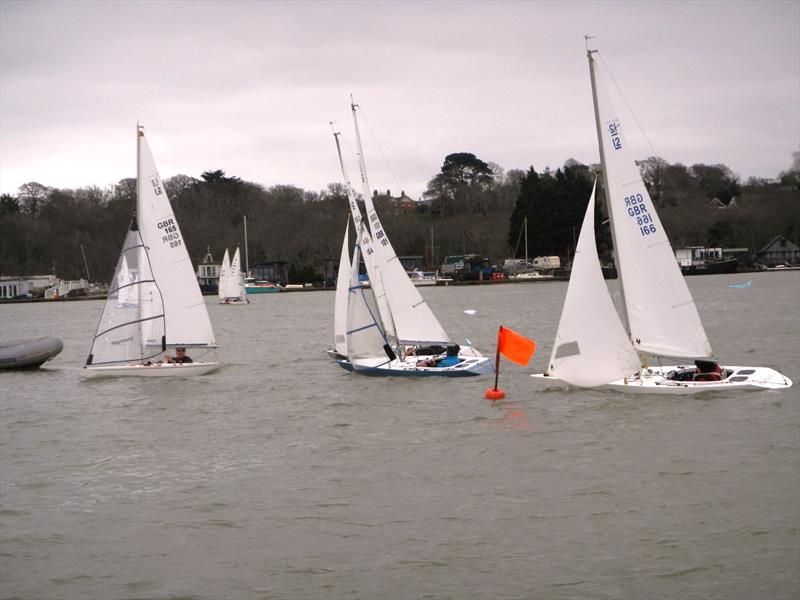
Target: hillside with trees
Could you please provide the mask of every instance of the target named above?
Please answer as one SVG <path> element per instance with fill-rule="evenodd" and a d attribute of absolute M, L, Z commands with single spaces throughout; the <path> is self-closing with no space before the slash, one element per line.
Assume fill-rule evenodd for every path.
<path fill-rule="evenodd" d="M 566 261 L 571 256 L 597 168 L 569 160 L 557 170 L 508 170 L 465 151 L 446 156 L 439 172 L 430 179 L 421 201 L 401 203 L 387 196 L 375 195 L 376 207 L 398 255 L 426 255 L 433 269 L 448 255 L 479 253 L 501 265 L 504 258 L 525 255 L 519 240 L 524 219 L 528 221 L 528 255 L 557 255 Z M 204 172 L 197 178 L 180 174 L 164 181 L 192 258 L 198 263 L 209 249 L 217 259 L 225 248 L 243 244 L 243 220 L 247 217 L 250 264 L 286 260 L 291 282 L 321 282 L 325 261 L 337 259 L 348 212 L 345 188 L 337 182 L 318 192 L 287 185 L 264 187 L 217 170 Z M 23 184 L 15 194 L 0 196 L 0 273 L 5 276 L 53 273 L 64 279 L 86 278 L 85 255 L 91 281 L 109 282 L 135 205 L 135 179 L 125 179 L 107 189 L 90 187 L 73 190 L 53 188 L 34 182 Z M 687 245 L 746 247 L 755 252 L 775 235 L 783 234 L 795 242 L 800 240 L 800 151 L 789 169 L 772 181 L 752 179 L 743 182 L 725 165 L 674 165 L 654 156 L 640 162 L 640 169 L 674 248 Z M 600 253 L 609 255 L 609 234 L 597 218 Z"/>

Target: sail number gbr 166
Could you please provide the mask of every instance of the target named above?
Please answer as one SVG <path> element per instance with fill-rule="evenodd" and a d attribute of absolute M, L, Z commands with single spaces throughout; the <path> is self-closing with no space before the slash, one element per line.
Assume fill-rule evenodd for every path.
<path fill-rule="evenodd" d="M 169 218 L 159 222 L 157 226 L 160 231 L 161 229 L 162 237 L 162 242 L 169 245 L 170 248 L 181 246 L 182 244 L 177 226 L 173 218 Z"/>
<path fill-rule="evenodd" d="M 644 204 L 642 194 L 638 193 L 624 198 L 625 203 L 629 217 L 635 220 L 641 235 L 646 236 L 655 233 L 657 229 L 653 222 L 653 218 Z"/>

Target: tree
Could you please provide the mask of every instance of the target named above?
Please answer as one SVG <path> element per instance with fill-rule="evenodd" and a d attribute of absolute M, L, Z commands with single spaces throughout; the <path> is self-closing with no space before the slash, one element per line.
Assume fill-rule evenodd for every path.
<path fill-rule="evenodd" d="M 18 190 L 18 198 L 22 211 L 28 214 L 35 219 L 37 216 L 42 202 L 47 198 L 50 188 L 39 183 L 35 182 L 30 182 L 22 185 Z"/>
<path fill-rule="evenodd" d="M 531 167 L 526 176 L 522 179 L 517 203 L 511 216 L 508 236 L 509 246 L 514 247 L 524 222 L 527 217 L 528 235 L 528 255 L 565 255 L 568 248 L 573 247 L 578 233 L 592 188 L 591 175 L 588 168 L 579 164 L 552 172 L 546 171 L 540 175 Z"/>
<path fill-rule="evenodd" d="M 710 199 L 716 198 L 726 204 L 728 204 L 732 198 L 740 193 L 739 178 L 729 168 L 722 164 L 714 165 L 695 164 L 691 167 L 690 171 L 692 175 L 697 181 L 701 190 Z"/>
<path fill-rule="evenodd" d="M 431 212 L 438 212 L 443 219 L 446 215 L 446 207 L 450 206 L 452 212 L 472 212 L 476 209 L 485 214 L 486 206 L 484 195 L 488 190 L 494 181 L 494 174 L 492 168 L 488 164 L 471 153 L 462 152 L 447 155 L 439 173 L 429 182 L 423 196 L 433 204 L 439 203 Z"/>
<path fill-rule="evenodd" d="M 208 183 L 219 182 L 232 181 L 237 182 L 241 182 L 240 178 L 236 176 L 228 177 L 225 176 L 225 172 L 222 170 L 215 170 L 213 171 L 205 171 L 201 174 L 201 178 Z"/>
<path fill-rule="evenodd" d="M 2 194 L 0 197 L 0 216 L 4 215 L 15 214 L 19 212 L 20 208 L 18 200 L 13 196 L 9 194 Z"/>
<path fill-rule="evenodd" d="M 650 157 L 638 163 L 641 174 L 652 200 L 657 207 L 663 206 L 663 202 L 662 198 L 664 191 L 666 171 L 668 165 L 666 161 L 659 157 Z"/>

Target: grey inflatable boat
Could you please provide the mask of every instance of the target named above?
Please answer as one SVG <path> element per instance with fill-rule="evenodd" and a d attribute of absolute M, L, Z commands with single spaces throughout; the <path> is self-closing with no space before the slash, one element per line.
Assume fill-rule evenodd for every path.
<path fill-rule="evenodd" d="M 0 369 L 32 369 L 37 368 L 61 352 L 63 348 L 63 343 L 59 338 L 48 336 L 32 340 L 0 341 Z"/>

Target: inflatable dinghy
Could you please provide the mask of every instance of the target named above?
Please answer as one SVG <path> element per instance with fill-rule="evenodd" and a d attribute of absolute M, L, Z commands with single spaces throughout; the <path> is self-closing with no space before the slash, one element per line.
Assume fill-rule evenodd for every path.
<path fill-rule="evenodd" d="M 61 352 L 63 348 L 63 343 L 59 338 L 48 336 L 32 340 L 0 341 L 0 369 L 30 369 L 37 368 Z"/>

